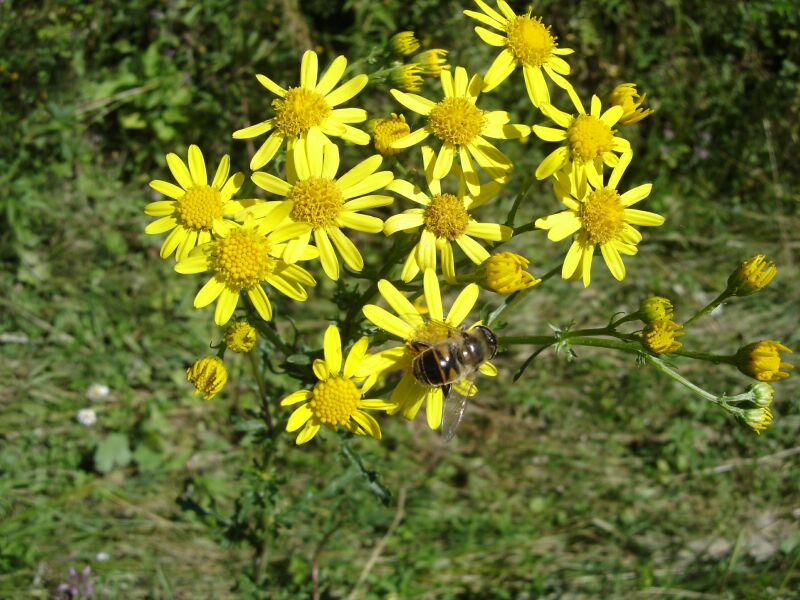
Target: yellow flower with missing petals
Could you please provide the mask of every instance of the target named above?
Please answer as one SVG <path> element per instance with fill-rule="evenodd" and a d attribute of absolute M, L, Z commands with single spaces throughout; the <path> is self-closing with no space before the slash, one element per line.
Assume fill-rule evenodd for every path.
<path fill-rule="evenodd" d="M 366 111 L 360 108 L 335 108 L 358 94 L 367 84 L 368 76 L 364 74 L 354 77 L 335 89 L 347 66 L 347 59 L 343 56 L 337 56 L 318 81 L 318 60 L 316 52 L 309 50 L 302 56 L 300 86 L 285 89 L 261 73 L 256 77 L 262 85 L 280 98 L 273 101 L 274 117 L 236 131 L 233 136 L 236 140 L 256 137 L 271 131 L 270 135 L 253 156 L 250 163 L 251 170 L 259 169 L 268 163 L 287 140 L 290 149 L 298 139 L 308 139 L 311 146 L 317 148 L 329 140 L 327 136 L 339 137 L 355 144 L 366 145 L 370 139 L 368 134 L 348 124 L 365 122 L 367 115 Z"/>
<path fill-rule="evenodd" d="M 615 88 L 606 98 L 606 103 L 615 106 L 621 106 L 624 111 L 623 115 L 618 122 L 623 125 L 633 124 L 642 120 L 654 112 L 651 108 L 646 109 L 640 108 L 646 98 L 646 94 L 638 94 L 635 83 L 623 83 Z"/>
<path fill-rule="evenodd" d="M 479 290 L 477 284 L 469 284 L 460 292 L 445 318 L 439 284 L 435 272 L 428 268 L 423 276 L 424 294 L 428 312 L 424 318 L 414 305 L 387 280 L 380 280 L 377 287 L 385 301 L 398 315 L 393 314 L 377 305 L 364 305 L 363 312 L 367 319 L 381 329 L 404 340 L 405 345 L 378 353 L 382 363 L 379 369 L 383 371 L 403 370 L 403 374 L 388 402 L 395 407 L 391 412 L 398 412 L 409 421 L 415 417 L 425 399 L 427 422 L 431 429 L 437 429 L 441 425 L 443 404 L 442 388 L 423 385 L 413 375 L 411 366 L 413 358 L 420 352 L 412 342 L 438 343 L 451 334 L 453 329 L 460 328 L 477 301 Z M 490 362 L 481 364 L 480 373 L 492 376 L 498 374 L 496 369 Z M 474 386 L 465 390 L 469 395 L 474 394 Z"/>
<path fill-rule="evenodd" d="M 443 179 L 450 171 L 457 153 L 470 194 L 479 194 L 480 181 L 473 165 L 473 160 L 494 180 L 504 182 L 513 165 L 509 159 L 485 138 L 515 139 L 527 136 L 530 130 L 528 126 L 519 124 L 509 124 L 510 116 L 506 111 L 484 111 L 475 105 L 484 84 L 481 75 L 474 75 L 470 80 L 464 67 L 456 67 L 454 75 L 445 69 L 439 74 L 444 96 L 443 100 L 437 103 L 415 94 L 406 93 L 395 89 L 390 90 L 396 100 L 409 109 L 426 117 L 425 125 L 393 143 L 391 147 L 399 149 L 411 147 L 432 135 L 443 143 L 434 163 L 433 175 L 434 179 Z"/>
<path fill-rule="evenodd" d="M 430 196 L 405 180 L 395 180 L 387 188 L 422 206 L 422 208 L 413 208 L 388 218 L 384 226 L 384 232 L 387 236 L 401 231 L 410 232 L 422 227 L 420 239 L 405 261 L 401 276 L 404 282 L 411 281 L 419 272 L 428 269 L 436 270 L 437 264 L 436 253 L 440 252 L 442 273 L 448 282 L 455 282 L 455 261 L 452 245 L 454 241 L 472 262 L 479 265 L 489 258 L 489 252 L 474 239 L 478 238 L 490 241 L 508 241 L 514 231 L 505 225 L 476 222 L 469 213 L 493 197 L 501 189 L 497 183 L 492 182 L 481 187 L 477 195 L 471 196 L 464 187 L 463 178 L 459 177 L 459 188 L 457 194 L 443 193 L 440 181 L 433 177 L 435 154 L 429 146 L 423 146 L 422 151 L 425 174 Z"/>
<path fill-rule="evenodd" d="M 403 149 L 395 149 L 391 147 L 392 142 L 410 134 L 410 128 L 407 123 L 404 116 L 392 113 L 389 118 L 375 120 L 372 127 L 373 135 L 373 143 L 376 149 L 380 154 L 389 156 L 399 154 Z"/>
<path fill-rule="evenodd" d="M 587 114 L 580 99 L 574 95 L 570 95 L 578 114 L 570 115 L 549 104 L 541 106 L 541 111 L 563 129 L 533 125 L 533 132 L 544 141 L 565 143 L 543 159 L 534 173 L 538 179 L 544 179 L 564 169 L 570 169 L 579 189 L 583 189 L 587 181 L 598 187 L 602 178 L 603 164 L 614 167 L 619 159 L 618 154 L 630 152 L 630 145 L 627 140 L 616 136 L 612 127 L 619 121 L 625 110 L 619 106 L 612 106 L 602 113 L 600 98 L 592 95 L 590 113 Z"/>
<path fill-rule="evenodd" d="M 286 248 L 285 240 L 298 236 L 297 228 L 282 227 L 280 231 L 272 231 L 282 219 L 257 222 L 249 215 L 242 225 L 234 223 L 224 236 L 198 247 L 187 257 L 176 264 L 175 269 L 178 273 L 189 274 L 213 271 L 213 276 L 199 291 L 194 300 L 194 308 L 201 308 L 217 301 L 214 318 L 216 325 L 222 326 L 229 321 L 237 305 L 241 292 L 246 292 L 253 306 L 264 320 L 270 320 L 272 316 L 272 307 L 262 284 L 266 283 L 294 300 L 305 301 L 308 296 L 303 286 L 314 286 L 316 282 L 312 275 L 299 266 L 286 263 L 282 258 Z M 307 246 L 301 256 L 302 261 L 318 257 L 316 248 Z"/>
<path fill-rule="evenodd" d="M 288 226 L 295 234 L 288 244 L 281 258 L 291 265 L 302 257 L 313 233 L 323 269 L 329 278 L 337 281 L 341 272 L 336 250 L 350 269 L 359 273 L 363 268 L 363 258 L 354 243 L 342 231 L 342 227 L 369 233 L 381 233 L 384 225 L 382 219 L 359 213 L 364 209 L 386 206 L 393 202 L 392 196 L 372 194 L 392 182 L 393 174 L 389 171 L 376 171 L 383 160 L 380 155 L 375 155 L 363 161 L 336 179 L 339 163 L 339 149 L 333 144 L 311 147 L 300 141 L 295 145 L 287 163 L 287 182 L 264 172 L 255 172 L 252 177 L 254 184 L 271 193 L 284 196 L 286 200 L 258 203 L 245 212 L 265 221 L 277 222 L 275 214 L 288 214 Z"/>
<path fill-rule="evenodd" d="M 194 362 L 187 370 L 187 380 L 191 382 L 196 388 L 195 395 L 204 394 L 204 399 L 209 400 L 222 390 L 227 380 L 228 375 L 226 369 L 222 360 L 215 356 L 207 356 Z"/>
<path fill-rule="evenodd" d="M 793 352 L 788 347 L 778 341 L 766 340 L 749 344 L 740 348 L 734 358 L 734 363 L 741 372 L 759 381 L 768 382 L 790 377 L 789 373 L 779 370 L 793 368 L 792 364 L 782 361 L 780 352 Z"/>
<path fill-rule="evenodd" d="M 682 343 L 678 342 L 676 338 L 684 334 L 682 326 L 668 319 L 651 322 L 644 329 L 642 333 L 642 344 L 650 351 L 657 354 L 662 354 L 674 352 L 682 347 Z"/>
<path fill-rule="evenodd" d="M 419 42 L 415 36 L 413 31 L 403 31 L 395 34 L 391 37 L 389 43 L 392 49 L 400 56 L 407 56 L 412 54 L 418 50 L 420 46 Z"/>
<path fill-rule="evenodd" d="M 374 374 L 373 357 L 367 354 L 368 338 L 363 337 L 354 344 L 343 363 L 343 355 L 340 335 L 336 326 L 330 325 L 325 333 L 323 342 L 324 360 L 316 359 L 313 364 L 314 373 L 318 380 L 312 390 L 300 390 L 286 396 L 281 402 L 282 407 L 303 403 L 290 415 L 286 428 L 287 433 L 301 430 L 296 439 L 296 444 L 303 444 L 311 440 L 323 425 L 334 431 L 339 424 L 356 435 L 369 435 L 376 439 L 381 439 L 381 431 L 378 423 L 365 409 L 386 411 L 395 408 L 393 404 L 377 399 L 364 399 L 377 379 Z"/>
<path fill-rule="evenodd" d="M 230 161 L 228 155 L 223 156 L 211 184 L 208 184 L 206 165 L 201 151 L 197 145 L 190 145 L 188 153 L 188 168 L 178 155 L 171 153 L 166 155 L 167 165 L 180 187 L 166 181 L 152 180 L 149 187 L 172 199 L 153 202 L 146 205 L 145 210 L 146 215 L 161 217 L 145 227 L 146 234 L 159 234 L 171 231 L 162 244 L 160 255 L 165 260 L 175 251 L 176 261 L 185 258 L 196 245 L 211 241 L 213 231 L 218 234 L 227 230 L 229 222 L 223 217 L 240 212 L 244 205 L 239 201 L 231 200 L 244 183 L 244 175 L 239 172 L 229 177 Z"/>
<path fill-rule="evenodd" d="M 548 240 L 559 241 L 573 235 L 573 241 L 566 255 L 562 270 L 562 277 L 566 279 L 581 277 L 586 288 L 590 283 L 591 265 L 595 247 L 599 246 L 605 262 L 615 279 L 621 280 L 625 277 L 626 271 L 621 255 L 635 255 L 637 251 L 636 245 L 643 237 L 632 225 L 658 226 L 664 223 L 664 217 L 651 212 L 628 208 L 650 195 L 652 184 L 644 184 L 621 194 L 617 190 L 620 180 L 632 157 L 630 152 L 622 156 L 612 172 L 605 186 L 600 178 L 598 187 L 586 186 L 584 194 L 580 194 L 573 178 L 566 171 L 555 178 L 554 192 L 568 210 L 535 220 L 535 227 L 548 230 Z"/>
<path fill-rule="evenodd" d="M 446 56 L 449 51 L 442 49 L 430 49 L 413 56 L 412 61 L 418 64 L 422 69 L 424 76 L 431 77 L 436 77 L 440 76 L 442 70 L 450 70 L 450 65 L 446 63 Z"/>
<path fill-rule="evenodd" d="M 251 351 L 257 340 L 257 336 L 255 328 L 245 321 L 238 321 L 230 326 L 225 332 L 224 339 L 226 346 L 232 351 L 238 353 L 245 353 Z"/>
<path fill-rule="evenodd" d="M 759 291 L 768 285 L 775 276 L 777 272 L 777 268 L 774 262 L 765 259 L 765 255 L 759 254 L 741 263 L 739 267 L 730 275 L 727 285 L 727 291 L 734 296 L 746 296 Z"/>
<path fill-rule="evenodd" d="M 543 24 L 540 17 L 532 16 L 530 9 L 527 14 L 517 15 L 504 0 L 497 0 L 498 13 L 481 0 L 474 0 L 483 12 L 465 10 L 464 14 L 492 28 L 500 33 L 478 26 L 474 30 L 482 40 L 492 46 L 503 48 L 486 73 L 484 91 L 489 91 L 504 81 L 519 65 L 522 69 L 526 87 L 529 97 L 534 106 L 539 107 L 550 102 L 549 90 L 543 72 L 557 85 L 573 94 L 571 84 L 563 77 L 570 74 L 570 66 L 561 56 L 572 54 L 574 50 L 567 48 L 559 48 L 556 42 L 557 38 L 551 34 L 550 27 Z"/>
<path fill-rule="evenodd" d="M 509 294 L 529 288 L 541 283 L 541 279 L 535 278 L 532 274 L 525 270 L 529 264 L 529 260 L 520 255 L 510 252 L 500 252 L 493 255 L 484 262 L 481 269 L 484 273 L 483 282 L 484 287 L 499 294 Z"/>

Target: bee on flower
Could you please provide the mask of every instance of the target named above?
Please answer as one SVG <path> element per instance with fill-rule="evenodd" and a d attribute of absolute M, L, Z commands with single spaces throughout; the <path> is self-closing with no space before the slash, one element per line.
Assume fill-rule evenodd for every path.
<path fill-rule="evenodd" d="M 427 312 L 424 316 L 406 296 L 387 280 L 379 280 L 378 287 L 380 294 L 396 315 L 377 305 L 369 304 L 362 309 L 366 318 L 376 326 L 404 341 L 404 345 L 380 352 L 380 370 L 384 372 L 402 371 L 402 377 L 388 400 L 394 406 L 390 414 L 398 412 L 405 418 L 411 420 L 416 416 L 425 400 L 427 423 L 431 429 L 438 429 L 442 422 L 444 395 L 443 386 L 424 385 L 414 373 L 413 362 L 425 346 L 434 345 L 451 336 L 454 330 L 459 330 L 478 299 L 479 287 L 475 284 L 468 284 L 459 294 L 445 317 L 438 280 L 434 271 L 428 268 L 423 275 L 423 286 Z M 478 370 L 485 375 L 496 376 L 497 370 L 489 361 L 480 363 Z M 464 395 L 475 395 L 475 386 L 469 383 L 459 391 Z"/>

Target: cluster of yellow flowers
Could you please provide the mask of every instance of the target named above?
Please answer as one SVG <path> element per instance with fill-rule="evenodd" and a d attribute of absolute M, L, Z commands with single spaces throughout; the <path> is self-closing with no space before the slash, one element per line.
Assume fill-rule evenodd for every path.
<path fill-rule="evenodd" d="M 223 156 L 210 183 L 203 154 L 195 144 L 189 147 L 187 164 L 175 154 L 167 154 L 167 164 L 177 184 L 156 180 L 149 185 L 169 199 L 148 203 L 145 213 L 158 218 L 146 227 L 147 234 L 168 234 L 161 245 L 161 258 L 176 257 L 175 271 L 182 274 L 210 273 L 193 302 L 197 309 L 215 303 L 214 322 L 226 326 L 244 295 L 262 320 L 272 320 L 273 310 L 268 291 L 302 302 L 317 282 L 311 266 L 318 260 L 323 274 L 334 282 L 343 276 L 342 261 L 353 274 L 365 269 L 355 232 L 393 236 L 402 232 L 414 237 L 405 250 L 399 280 L 410 285 L 421 275 L 424 310 L 418 305 L 419 292 L 407 295 L 386 278 L 372 283 L 394 313 L 371 303 L 356 307 L 372 324 L 402 341 L 402 345 L 370 355 L 366 336 L 352 344 L 345 358 L 339 329 L 332 324 L 323 335 L 324 358 L 313 362 L 314 388 L 295 392 L 281 400 L 284 406 L 301 404 L 288 418 L 287 431 L 298 431 L 297 444 L 311 440 L 322 425 L 380 438 L 380 426 L 367 409 L 414 418 L 425 400 L 428 425 L 440 428 L 447 385 L 426 385 L 414 371 L 414 361 L 425 349 L 447 341 L 470 315 L 482 287 L 498 294 L 513 294 L 541 282 L 526 270 L 528 259 L 505 251 L 490 255 L 490 249 L 513 238 L 511 225 L 477 219 L 475 213 L 497 196 L 508 181 L 515 164 L 490 140 L 520 140 L 531 135 L 560 145 L 534 169 L 537 179 L 553 178 L 554 193 L 567 210 L 536 220 L 533 226 L 546 230 L 551 241 L 573 238 L 563 263 L 562 276 L 588 285 L 596 246 L 617 281 L 626 275 L 621 255 L 635 255 L 642 236 L 633 226 L 659 226 L 664 217 L 631 207 L 649 196 L 652 186 L 646 183 L 623 192 L 620 183 L 634 153 L 614 127 L 635 123 L 650 114 L 633 84 L 621 84 L 607 98 L 605 111 L 598 96 L 592 96 L 588 112 L 569 81 L 570 65 L 563 59 L 574 51 L 559 46 L 549 27 L 529 12 L 517 15 L 504 0 L 497 0 L 495 10 L 481 0 L 474 0 L 481 11 L 463 11 L 481 24 L 474 29 L 483 42 L 502 49 L 485 73 L 469 75 L 465 67 L 446 65 L 444 49 L 431 49 L 415 55 L 421 45 L 411 32 L 400 32 L 389 41 L 393 52 L 412 61 L 387 67 L 393 98 L 422 119 L 413 131 L 401 113 L 369 122 L 368 132 L 357 127 L 369 117 L 363 108 L 346 107 L 371 80 L 365 73 L 342 82 L 349 62 L 339 55 L 321 73 L 316 52 L 306 51 L 301 58 L 299 85 L 283 87 L 262 73 L 256 78 L 274 97 L 268 118 L 232 133 L 235 140 L 267 136 L 250 159 L 251 179 L 270 199 L 235 199 L 246 178 L 240 171 L 231 176 L 229 156 Z M 481 109 L 481 95 L 500 86 L 520 66 L 529 99 L 548 122 L 540 124 L 513 123 L 508 111 Z M 648 319 L 642 342 L 655 354 L 677 350 L 680 326 L 671 322 L 671 305 L 657 304 L 641 310 L 663 316 Z M 207 398 L 219 392 L 228 377 L 220 357 L 206 357 L 188 370 L 188 377 Z M 392 169 L 380 170 L 385 159 L 426 141 L 419 151 L 426 187 L 396 177 Z M 256 329 L 240 321 L 227 330 L 221 351 L 249 352 L 256 343 Z M 377 152 L 340 173 L 340 143 L 366 146 L 372 141 Z M 403 374 L 387 401 L 368 397 L 375 384 L 393 370 Z M 438 276 L 448 285 L 467 282 L 445 316 Z M 548 79 L 568 95 L 574 109 L 567 113 L 552 105 Z M 425 77 L 439 77 L 442 95 L 434 100 L 417 94 Z M 364 211 L 393 206 L 398 196 L 413 205 L 384 219 Z M 286 156 L 283 178 L 262 170 L 281 152 Z M 494 376 L 496 369 L 484 356 L 479 371 Z M 476 267 L 464 272 L 456 248 Z M 470 382 L 454 381 L 465 395 L 475 392 Z M 341 322 L 348 334 L 355 330 L 346 318 Z"/>

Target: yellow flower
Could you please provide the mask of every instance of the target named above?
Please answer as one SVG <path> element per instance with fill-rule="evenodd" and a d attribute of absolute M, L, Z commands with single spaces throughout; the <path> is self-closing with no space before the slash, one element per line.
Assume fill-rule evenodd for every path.
<path fill-rule="evenodd" d="M 399 56 L 407 56 L 412 54 L 418 50 L 420 46 L 419 42 L 415 36 L 413 31 L 403 31 L 395 34 L 390 38 L 390 46 Z"/>
<path fill-rule="evenodd" d="M 765 255 L 761 254 L 753 257 L 741 263 L 739 267 L 731 274 L 728 280 L 727 289 L 730 294 L 734 296 L 746 296 L 761 290 L 769 284 L 775 276 L 777 272 L 777 268 L 774 262 L 766 260 Z"/>
<path fill-rule="evenodd" d="M 419 411 L 423 401 L 427 399 L 426 412 L 428 426 L 435 430 L 441 425 L 443 402 L 442 388 L 423 385 L 413 375 L 411 367 L 412 361 L 419 351 L 415 349 L 413 342 L 418 341 L 435 344 L 451 333 L 454 328 L 459 328 L 476 303 L 480 291 L 476 284 L 469 284 L 460 292 L 445 318 L 439 285 L 435 272 L 429 268 L 424 274 L 424 294 L 428 312 L 425 319 L 413 304 L 387 280 L 380 280 L 377 287 L 385 301 L 396 312 L 397 316 L 376 305 L 364 305 L 363 312 L 367 319 L 381 329 L 404 340 L 405 345 L 378 353 L 382 364 L 378 370 L 385 371 L 403 370 L 403 375 L 388 402 L 395 407 L 391 412 L 398 412 L 406 419 L 413 419 Z M 496 375 L 497 369 L 487 361 L 480 368 L 481 373 L 492 376 Z"/>
<path fill-rule="evenodd" d="M 657 354 L 663 354 L 673 352 L 682 347 L 682 344 L 675 339 L 684 334 L 682 326 L 668 319 L 650 322 L 644 329 L 642 333 L 642 344 L 650 351 Z"/>
<path fill-rule="evenodd" d="M 230 326 L 225 333 L 224 339 L 227 347 L 234 352 L 241 353 L 249 352 L 254 346 L 257 340 L 257 336 L 255 328 L 245 321 L 239 321 Z"/>
<path fill-rule="evenodd" d="M 624 112 L 619 121 L 620 124 L 625 125 L 636 123 L 653 113 L 653 109 L 646 109 L 640 108 L 646 98 L 646 94 L 638 94 L 635 83 L 623 83 L 615 88 L 606 98 L 606 103 L 615 106 L 621 106 Z"/>
<path fill-rule="evenodd" d="M 230 162 L 228 154 L 222 157 L 211 185 L 208 184 L 206 165 L 201 151 L 197 145 L 190 145 L 188 153 L 188 168 L 178 155 L 171 153 L 166 155 L 167 165 L 180 187 L 166 181 L 152 180 L 149 187 L 172 199 L 153 202 L 146 205 L 145 210 L 146 215 L 161 217 L 145 227 L 146 234 L 159 234 L 171 231 L 162 244 L 160 255 L 165 260 L 175 251 L 177 260 L 185 258 L 196 245 L 211 241 L 212 232 L 219 234 L 227 230 L 229 222 L 222 217 L 242 211 L 243 203 L 231 199 L 241 187 L 245 177 L 239 172 L 229 177 Z"/>
<path fill-rule="evenodd" d="M 535 220 L 535 227 L 549 230 L 548 240 L 559 241 L 574 234 L 574 238 L 563 264 L 562 278 L 582 277 L 585 286 L 589 286 L 591 265 L 595 247 L 599 245 L 603 257 L 612 275 L 618 280 L 622 280 L 626 272 L 621 256 L 637 254 L 636 246 L 643 236 L 631 225 L 656 226 L 663 224 L 665 218 L 654 213 L 628 208 L 650 195 L 652 184 L 644 184 L 621 194 L 617 190 L 617 186 L 632 157 L 630 152 L 623 155 L 611 173 L 607 185 L 603 185 L 601 177 L 596 188 L 587 185 L 584 193 L 580 194 L 573 178 L 567 173 L 559 173 L 553 190 L 568 210 Z"/>
<path fill-rule="evenodd" d="M 371 194 L 393 181 L 393 174 L 389 171 L 376 171 L 383 160 L 380 155 L 373 155 L 336 179 L 339 166 L 339 151 L 336 145 L 308 146 L 300 140 L 289 155 L 287 182 L 267 173 L 257 172 L 252 175 L 253 182 L 268 192 L 285 197 L 285 200 L 259 203 L 245 211 L 266 222 L 280 222 L 280 215 L 288 215 L 289 228 L 295 233 L 281 258 L 290 265 L 300 259 L 309 243 L 312 232 L 318 249 L 322 266 L 327 276 L 333 280 L 339 280 L 340 267 L 336 251 L 341 255 L 345 263 L 354 271 L 360 272 L 363 267 L 363 258 L 353 242 L 343 233 L 341 227 L 371 233 L 380 233 L 383 229 L 383 220 L 359 212 L 365 209 L 386 206 L 393 202 L 392 196 Z"/>
<path fill-rule="evenodd" d="M 485 203 L 499 191 L 499 185 L 493 182 L 482 186 L 476 196 L 469 196 L 460 177 L 457 195 L 442 192 L 441 182 L 433 176 L 435 154 L 429 146 L 423 146 L 422 151 L 425 174 L 430 195 L 404 180 L 395 180 L 386 188 L 419 204 L 423 208 L 413 208 L 388 218 L 384 226 L 384 234 L 391 235 L 400 231 L 410 232 L 422 227 L 420 239 L 405 261 L 401 276 L 404 282 L 411 281 L 421 271 L 428 269 L 436 270 L 437 262 L 436 254 L 438 249 L 441 257 L 442 273 L 449 282 L 455 281 L 455 261 L 451 242 L 457 243 L 471 261 L 480 266 L 489 256 L 489 252 L 473 238 L 478 238 L 490 241 L 505 241 L 511 238 L 513 230 L 507 226 L 494 223 L 479 223 L 474 220 L 469 212 Z"/>
<path fill-rule="evenodd" d="M 525 270 L 530 262 L 524 257 L 511 252 L 500 252 L 493 255 L 483 263 L 484 279 L 484 287 L 499 294 L 510 294 L 536 285 L 542 281 Z"/>
<path fill-rule="evenodd" d="M 647 324 L 658 321 L 671 319 L 673 315 L 673 306 L 670 300 L 666 298 L 657 296 L 653 296 L 648 298 L 641 302 L 638 312 L 640 319 Z"/>
<path fill-rule="evenodd" d="M 286 140 L 290 149 L 298 139 L 308 139 L 311 146 L 317 148 L 329 140 L 327 136 L 340 137 L 345 140 L 360 145 L 369 144 L 369 134 L 348 125 L 365 121 L 367 116 L 366 111 L 359 108 L 333 108 L 351 99 L 363 89 L 369 80 L 366 74 L 358 75 L 335 89 L 348 64 L 344 56 L 337 56 L 318 81 L 318 59 L 316 53 L 310 50 L 304 53 L 301 65 L 300 86 L 284 89 L 263 74 L 256 77 L 262 85 L 280 98 L 273 101 L 274 117 L 234 132 L 233 137 L 239 139 L 252 138 L 273 131 L 253 156 L 250 163 L 251 170 L 256 170 L 268 164 Z"/>
<path fill-rule="evenodd" d="M 774 396 L 774 388 L 769 383 L 763 382 L 752 384 L 747 388 L 747 393 L 752 394 L 752 402 L 759 407 L 766 407 L 772 404 Z"/>
<path fill-rule="evenodd" d="M 412 63 L 399 65 L 392 70 L 389 76 L 392 83 L 407 92 L 415 92 L 420 90 L 423 83 L 422 74 L 422 69 L 418 64 Z"/>
<path fill-rule="evenodd" d="M 376 150 L 383 155 L 394 155 L 399 154 L 403 150 L 391 148 L 391 144 L 395 141 L 409 134 L 410 130 L 404 116 L 392 113 L 389 118 L 375 120 L 373 126 L 373 142 Z"/>
<path fill-rule="evenodd" d="M 290 415 L 286 428 L 287 433 L 302 429 L 295 440 L 298 445 L 308 442 L 316 435 L 322 425 L 334 430 L 340 425 L 358 435 L 369 435 L 376 439 L 381 439 L 381 432 L 377 421 L 363 409 L 388 410 L 395 406 L 382 400 L 364 398 L 377 379 L 374 374 L 373 356 L 367 355 L 368 338 L 363 337 L 354 344 L 342 366 L 343 356 L 340 335 L 336 326 L 332 325 L 326 330 L 323 342 L 324 360 L 316 359 L 313 364 L 313 369 L 318 381 L 312 389 L 296 391 L 282 399 L 281 406 L 289 406 L 304 402 Z"/>
<path fill-rule="evenodd" d="M 533 132 L 544 141 L 565 143 L 543 159 L 534 173 L 538 179 L 544 179 L 563 169 L 570 169 L 580 190 L 584 188 L 587 180 L 597 187 L 602 178 L 604 164 L 614 168 L 620 158 L 616 155 L 631 151 L 628 140 L 616 136 L 612 128 L 620 119 L 625 109 L 619 106 L 613 106 L 601 113 L 601 102 L 597 96 L 592 96 L 590 113 L 587 114 L 579 98 L 574 95 L 570 95 L 578 114 L 570 115 L 549 104 L 542 105 L 541 111 L 563 129 L 533 125 Z"/>
<path fill-rule="evenodd" d="M 766 340 L 749 344 L 740 348 L 734 358 L 734 363 L 741 372 L 759 381 L 769 382 L 784 378 L 788 378 L 789 374 L 779 369 L 793 369 L 793 364 L 782 362 L 780 352 L 793 352 L 788 347 L 778 341 Z"/>
<path fill-rule="evenodd" d="M 201 308 L 217 301 L 214 318 L 216 324 L 221 326 L 229 321 L 237 305 L 241 291 L 245 291 L 255 309 L 264 320 L 271 320 L 273 308 L 261 283 L 266 283 L 294 300 L 305 301 L 308 297 L 303 285 L 314 286 L 316 282 L 311 274 L 297 265 L 287 263 L 281 258 L 286 249 L 285 240 L 298 236 L 297 228 L 283 228 L 279 231 L 273 231 L 277 223 L 264 220 L 256 224 L 251 216 L 247 216 L 243 225 L 234 223 L 224 236 L 198 247 L 187 257 L 176 264 L 175 269 L 178 273 L 189 274 L 213 271 L 213 276 L 199 291 L 194 300 L 194 307 Z M 316 248 L 308 246 L 301 255 L 302 261 L 318 257 Z"/>
<path fill-rule="evenodd" d="M 474 0 L 483 12 L 465 10 L 464 14 L 500 32 L 495 32 L 480 26 L 475 27 L 475 31 L 483 41 L 492 46 L 503 48 L 486 73 L 484 91 L 488 92 L 504 81 L 518 66 L 522 67 L 527 92 L 534 106 L 539 107 L 550 102 L 548 87 L 542 71 L 556 84 L 567 91 L 572 92 L 572 85 L 562 76 L 570 74 L 570 65 L 560 57 L 575 52 L 571 49 L 558 47 L 556 42 L 557 38 L 551 34 L 550 27 L 543 24 L 541 18 L 531 15 L 531 11 L 522 15 L 517 15 L 504 0 L 497 0 L 496 4 L 500 12 L 494 10 L 481 0 Z"/>
<path fill-rule="evenodd" d="M 449 51 L 442 49 L 430 49 L 417 54 L 411 60 L 422 68 L 422 75 L 429 77 L 436 77 L 440 76 L 442 70 L 449 70 L 451 66 L 446 63 L 445 57 Z"/>
<path fill-rule="evenodd" d="M 760 435 L 761 431 L 765 430 L 773 421 L 773 413 L 769 407 L 759 407 L 751 409 L 744 409 L 741 418 L 744 423 Z"/>
<path fill-rule="evenodd" d="M 227 372 L 222 360 L 215 356 L 207 356 L 194 362 L 187 370 L 187 380 L 191 382 L 196 388 L 195 395 L 204 394 L 204 399 L 209 400 L 222 390 L 227 380 Z"/>
<path fill-rule="evenodd" d="M 485 138 L 514 139 L 529 135 L 529 126 L 509 124 L 510 118 L 506 111 L 485 111 L 478 108 L 475 104 L 483 86 L 482 76 L 474 75 L 470 81 L 464 67 L 456 67 L 454 76 L 445 69 L 439 74 L 444 95 L 443 100 L 437 103 L 415 94 L 411 94 L 392 89 L 391 93 L 397 101 L 409 109 L 426 117 L 426 125 L 393 143 L 392 147 L 398 149 L 411 147 L 432 135 L 442 142 L 433 170 L 433 178 L 442 180 L 450 171 L 457 152 L 459 157 L 464 176 L 471 195 L 479 192 L 480 182 L 473 165 L 473 159 L 494 180 L 504 182 L 513 165 L 509 159 Z"/>

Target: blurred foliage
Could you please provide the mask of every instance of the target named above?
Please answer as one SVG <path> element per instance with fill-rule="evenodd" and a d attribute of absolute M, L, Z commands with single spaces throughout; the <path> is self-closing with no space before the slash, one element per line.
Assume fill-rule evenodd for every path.
<path fill-rule="evenodd" d="M 6 385 L 0 390 L 0 598 L 49 597 L 69 568 L 91 563 L 99 597 L 153 598 L 200 597 L 296 598 L 313 595 L 376 598 L 519 598 L 543 596 L 644 597 L 671 590 L 677 598 L 704 592 L 730 598 L 792 597 L 799 585 L 800 543 L 796 384 L 780 388 L 776 423 L 760 439 L 619 357 L 588 352 L 570 365 L 548 355 L 530 370 L 531 386 L 489 383 L 455 442 L 446 448 L 424 428 L 396 426 L 381 444 L 327 440 L 297 452 L 286 435 L 270 453 L 246 375 L 211 404 L 189 397 L 183 369 L 215 333 L 190 306 L 194 282 L 173 277 L 170 265 L 157 261 L 157 243 L 142 235 L 148 180 L 165 175 L 164 154 L 197 142 L 210 157 L 228 152 L 243 171 L 251 151 L 230 132 L 262 118 L 267 98 L 253 74 L 266 72 L 279 83 L 295 82 L 302 50 L 318 46 L 324 63 L 344 52 L 357 72 L 380 67 L 381 43 L 398 30 L 413 29 L 427 46 L 447 48 L 451 61 L 482 70 L 494 54 L 476 38 L 459 2 L 385 0 L 194 2 L 188 0 L 85 3 L 76 1 L 0 2 L 0 229 L 0 372 Z M 606 290 L 594 286 L 576 302 L 572 284 L 553 281 L 517 325 L 535 331 L 563 321 L 562 305 L 575 302 L 575 319 L 597 318 L 654 290 L 670 294 L 689 308 L 701 305 L 739 259 L 764 250 L 779 262 L 781 273 L 767 292 L 719 316 L 736 323 L 735 332 L 716 319 L 686 337 L 731 349 L 742 340 L 788 335 L 796 348 L 799 177 L 790 149 L 800 147 L 800 12 L 794 0 L 685 1 L 542 0 L 535 5 L 565 46 L 574 48 L 572 80 L 584 99 L 627 81 L 636 81 L 657 113 L 632 131 L 637 154 L 629 177 L 654 183 L 651 208 L 668 216 L 668 226 L 643 248 L 625 285 Z M 530 122 L 540 119 L 519 89 L 517 73 L 486 100 Z M 547 215 L 556 203 L 548 186 L 541 184 L 520 216 Z M 378 84 L 365 95 L 371 113 L 381 116 L 397 108 Z M 721 391 L 741 384 L 726 373 L 693 373 Z M 90 403 L 99 413 L 95 428 L 80 427 L 73 414 Z M 113 392 L 103 401 L 88 401 L 84 392 L 93 381 L 107 383 Z M 544 155 L 540 144 L 516 149 L 529 165 Z M 548 264 L 561 250 L 533 249 L 534 264 Z M 329 306 L 320 300 L 308 329 L 316 331 Z M 399 522 L 365 571 L 394 519 Z"/>

